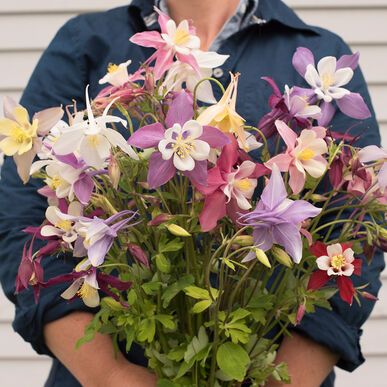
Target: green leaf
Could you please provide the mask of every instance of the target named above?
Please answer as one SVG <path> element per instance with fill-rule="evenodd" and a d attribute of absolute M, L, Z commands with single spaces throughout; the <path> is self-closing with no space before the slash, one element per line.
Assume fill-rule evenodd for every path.
<path fill-rule="evenodd" d="M 137 295 L 134 289 L 131 289 L 128 294 L 128 304 L 130 305 L 134 305 L 137 299 Z"/>
<path fill-rule="evenodd" d="M 198 302 L 191 308 L 191 312 L 195 314 L 201 313 L 202 312 L 207 309 L 211 306 L 212 302 L 211 300 L 203 300 Z"/>
<path fill-rule="evenodd" d="M 208 290 L 204 289 L 194 286 L 189 286 L 184 289 L 184 291 L 187 296 L 191 297 L 195 299 L 202 299 L 206 300 L 211 298 L 210 297 Z"/>
<path fill-rule="evenodd" d="M 235 266 L 229 259 L 225 258 L 222 259 L 227 266 L 232 270 L 235 271 Z"/>
<path fill-rule="evenodd" d="M 244 348 L 237 344 L 230 342 L 226 342 L 219 347 L 216 355 L 217 363 L 219 367 L 225 374 L 238 381 L 241 382 L 244 380 L 246 374 L 247 368 L 250 363 L 250 359 L 248 354 Z"/>
<path fill-rule="evenodd" d="M 111 297 L 106 297 L 102 299 L 102 304 L 104 304 L 110 309 L 117 312 L 117 311 L 121 311 L 125 309 L 120 302 L 117 301 Z"/>
<path fill-rule="evenodd" d="M 235 322 L 240 320 L 243 319 L 249 315 L 250 315 L 250 312 L 242 308 L 240 308 L 231 313 L 231 322 Z"/>
<path fill-rule="evenodd" d="M 184 242 L 179 238 L 175 238 L 169 242 L 167 236 L 164 234 L 162 234 L 159 244 L 159 251 L 160 253 L 173 252 L 181 250 L 184 246 Z"/>
<path fill-rule="evenodd" d="M 161 297 L 163 302 L 163 308 L 167 308 L 173 298 L 181 291 L 182 291 L 188 286 L 194 283 L 194 277 L 191 275 L 186 275 L 181 278 L 175 283 L 168 287 L 164 292 Z"/>
<path fill-rule="evenodd" d="M 165 328 L 173 330 L 176 329 L 176 324 L 174 320 L 174 316 L 170 315 L 154 315 L 155 319 L 159 321 Z"/>
<path fill-rule="evenodd" d="M 155 258 L 157 268 L 163 273 L 169 273 L 171 269 L 171 264 L 168 258 L 163 254 L 157 254 Z"/>
<path fill-rule="evenodd" d="M 157 387 L 176 387 L 176 384 L 171 381 L 170 381 L 166 379 L 162 379 L 157 381 Z"/>
<path fill-rule="evenodd" d="M 187 346 L 187 350 L 185 351 L 184 358 L 185 362 L 189 362 L 208 345 L 209 340 L 205 329 L 203 326 L 201 326 L 198 333 L 198 336 L 193 338 L 189 345 Z"/>
<path fill-rule="evenodd" d="M 141 321 L 138 328 L 137 339 L 141 342 L 143 342 L 148 341 L 149 343 L 153 341 L 155 333 L 156 326 L 155 325 L 155 321 L 152 317 L 152 319 L 146 319 Z"/>
<path fill-rule="evenodd" d="M 159 290 L 161 286 L 161 282 L 147 282 L 149 283 L 145 283 L 141 286 L 144 291 L 147 295 L 152 295 L 156 294 Z"/>

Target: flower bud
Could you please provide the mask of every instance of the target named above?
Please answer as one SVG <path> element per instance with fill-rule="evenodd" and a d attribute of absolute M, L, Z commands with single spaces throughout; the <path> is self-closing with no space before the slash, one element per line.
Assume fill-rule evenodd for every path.
<path fill-rule="evenodd" d="M 239 235 L 234 239 L 234 243 L 239 245 L 243 247 L 252 246 L 254 243 L 253 237 L 249 235 Z"/>
<path fill-rule="evenodd" d="M 165 226 L 167 227 L 167 228 L 170 233 L 176 236 L 183 237 L 188 237 L 192 235 L 182 227 L 175 224 L 170 224 Z"/>
<path fill-rule="evenodd" d="M 121 170 L 120 172 L 119 166 L 115 157 L 112 155 L 109 162 L 108 169 L 108 174 L 112 184 L 113 188 L 117 190 L 118 188 L 119 183 L 121 175 Z"/>
<path fill-rule="evenodd" d="M 303 318 L 305 314 L 306 310 L 305 304 L 300 304 L 302 305 L 299 305 L 296 316 L 296 324 L 294 325 L 299 325 Z"/>
<path fill-rule="evenodd" d="M 328 198 L 323 195 L 317 194 L 312 194 L 311 197 L 310 197 L 313 202 L 325 202 L 327 199 Z"/>
<path fill-rule="evenodd" d="M 150 267 L 148 257 L 147 255 L 141 247 L 135 244 L 131 243 L 130 242 L 127 246 L 130 253 L 136 260 L 137 261 L 142 264 L 146 267 L 148 268 Z"/>
<path fill-rule="evenodd" d="M 174 216 L 167 214 L 164 213 L 157 215 L 155 218 L 148 222 L 148 226 L 158 226 L 172 219 L 173 217 Z"/>
<path fill-rule="evenodd" d="M 254 248 L 254 251 L 259 262 L 260 262 L 265 266 L 269 268 L 271 268 L 271 264 L 268 258 L 268 257 L 264 251 L 258 248 Z"/>
<path fill-rule="evenodd" d="M 271 250 L 272 253 L 275 259 L 281 264 L 289 268 L 291 268 L 293 264 L 293 263 L 290 257 L 285 251 L 280 248 L 276 246 L 273 246 Z"/>
<path fill-rule="evenodd" d="M 365 291 L 361 291 L 360 293 L 362 297 L 370 301 L 377 301 L 378 299 L 378 298 L 370 293 Z"/>

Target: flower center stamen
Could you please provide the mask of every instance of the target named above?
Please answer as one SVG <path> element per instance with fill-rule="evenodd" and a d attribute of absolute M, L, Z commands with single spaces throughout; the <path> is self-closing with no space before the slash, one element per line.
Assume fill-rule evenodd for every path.
<path fill-rule="evenodd" d="M 334 76 L 333 78 L 332 74 L 326 73 L 328 74 L 323 74 L 321 77 L 322 84 L 322 88 L 326 90 L 327 89 L 332 86 L 332 85 L 334 82 Z"/>
<path fill-rule="evenodd" d="M 336 255 L 331 258 L 331 265 L 333 269 L 339 270 L 344 266 L 346 262 L 345 257 L 341 254 L 337 255 Z"/>
<path fill-rule="evenodd" d="M 182 159 L 183 159 L 190 155 L 190 154 L 195 148 L 192 142 L 192 139 L 189 135 L 185 140 L 182 135 L 183 134 L 179 134 L 175 141 L 175 142 L 172 146 L 173 149 L 176 154 Z"/>
<path fill-rule="evenodd" d="M 21 127 L 18 127 L 14 128 L 11 134 L 11 136 L 17 144 L 21 144 L 32 141 L 32 137 L 31 135 L 27 133 L 25 129 Z"/>
<path fill-rule="evenodd" d="M 190 37 L 189 32 L 185 30 L 181 29 L 177 29 L 173 39 L 174 44 L 179 46 L 187 43 Z"/>
<path fill-rule="evenodd" d="M 298 158 L 303 161 L 307 161 L 311 159 L 315 156 L 315 152 L 309 148 L 306 148 L 299 153 Z"/>
<path fill-rule="evenodd" d="M 236 188 L 242 191 L 247 191 L 251 189 L 252 188 L 252 184 L 251 179 L 246 178 L 244 179 L 239 180 L 234 183 L 235 188 Z"/>
<path fill-rule="evenodd" d="M 80 288 L 78 292 L 79 297 L 83 298 L 81 299 L 86 299 L 92 297 L 96 291 L 94 288 L 85 282 L 84 282 Z"/>
<path fill-rule="evenodd" d="M 111 63 L 108 66 L 107 70 L 109 74 L 116 72 L 119 68 L 119 66 L 115 64 Z"/>
<path fill-rule="evenodd" d="M 66 232 L 70 232 L 72 228 L 72 224 L 70 220 L 61 220 L 57 222 L 55 226 L 58 228 L 59 228 Z"/>

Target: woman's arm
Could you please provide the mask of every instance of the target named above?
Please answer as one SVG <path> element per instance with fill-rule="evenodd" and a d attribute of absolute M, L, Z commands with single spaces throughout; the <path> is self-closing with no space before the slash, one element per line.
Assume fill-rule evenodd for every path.
<path fill-rule="evenodd" d="M 44 328 L 44 335 L 47 346 L 58 359 L 74 376 L 83 386 L 90 387 L 128 386 L 133 387 L 149 387 L 156 386 L 156 377 L 145 368 L 129 363 L 120 352 L 115 353 L 112 340 L 108 335 L 97 334 L 91 342 L 83 345 L 78 349 L 75 348 L 76 341 L 83 336 L 85 327 L 89 324 L 93 317 L 92 314 L 84 312 L 74 312 L 66 316 L 50 323 L 46 324 Z"/>

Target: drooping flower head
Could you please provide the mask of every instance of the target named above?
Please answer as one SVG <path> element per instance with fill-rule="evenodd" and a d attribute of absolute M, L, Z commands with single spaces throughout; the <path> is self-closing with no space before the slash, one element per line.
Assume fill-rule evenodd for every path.
<path fill-rule="evenodd" d="M 363 163 L 368 163 L 374 161 L 380 162 L 381 166 L 377 176 L 379 187 L 383 193 L 387 185 L 387 151 L 374 145 L 370 145 L 360 150 L 358 153 L 359 160 Z"/>
<path fill-rule="evenodd" d="M 275 164 L 278 166 L 281 172 L 289 172 L 290 177 L 289 184 L 295 194 L 298 194 L 304 187 L 306 179 L 306 172 L 310 174 L 313 178 L 318 178 L 322 176 L 326 170 L 328 164 L 326 160 L 322 155 L 328 152 L 328 148 L 324 139 L 326 134 L 326 129 L 322 127 L 314 127 L 310 129 L 304 129 L 298 138 L 296 133 L 282 121 L 276 121 L 277 130 L 287 146 L 286 152 L 273 157 L 265 164 L 269 169 Z"/>
<path fill-rule="evenodd" d="M 287 194 L 284 182 L 278 167 L 274 164 L 272 167 L 272 173 L 269 182 L 263 191 L 260 200 L 255 209 L 251 212 L 240 216 L 239 221 L 241 225 L 249 226 L 253 227 L 253 236 L 255 244 L 258 248 L 264 251 L 268 250 L 275 244 L 282 246 L 297 264 L 301 261 L 302 255 L 302 241 L 300 231 L 301 225 L 304 220 L 317 216 L 322 210 L 315 207 L 307 201 L 301 200 L 294 201 L 287 198 Z M 244 260 L 247 261 L 255 258 L 255 253 L 251 252 Z"/>
<path fill-rule="evenodd" d="M 296 51 L 293 57 L 293 64 L 295 68 L 311 87 L 314 92 L 317 99 L 321 101 L 322 116 L 319 120 L 319 125 L 326 126 L 331 120 L 335 112 L 335 108 L 331 102 L 336 101 L 337 105 L 341 112 L 352 118 L 359 119 L 364 119 L 369 118 L 371 114 L 361 95 L 353 92 L 343 87 L 351 81 L 355 70 L 358 65 L 359 55 L 358 53 L 351 55 L 344 55 L 338 60 L 332 56 L 328 56 L 321 59 L 318 63 L 316 69 L 314 55 L 310 50 L 304 47 L 299 47 Z"/>
<path fill-rule="evenodd" d="M 221 148 L 225 145 L 230 142 L 229 138 L 217 129 L 209 126 L 203 126 L 197 121 L 192 119 L 193 114 L 192 97 L 187 93 L 183 89 L 174 99 L 169 108 L 165 122 L 167 129 L 160 123 L 157 123 L 145 126 L 137 130 L 128 140 L 129 144 L 143 149 L 154 148 L 158 149 L 152 155 L 150 159 L 148 177 L 148 183 L 151 188 L 156 188 L 164 184 L 174 176 L 177 170 L 182 172 L 193 181 L 205 185 L 207 180 L 207 161 L 210 155 L 211 148 Z"/>
<path fill-rule="evenodd" d="M 352 249 L 350 244 L 342 244 L 338 243 L 330 245 L 326 245 L 321 242 L 316 242 L 310 247 L 311 253 L 317 257 L 316 262 L 319 270 L 312 273 L 308 285 L 308 289 L 319 289 L 325 285 L 330 279 L 335 279 L 342 299 L 349 304 L 352 304 L 353 298 L 355 291 L 351 278 L 352 274 L 360 275 L 361 271 L 361 259 L 354 259 L 354 252 Z"/>

